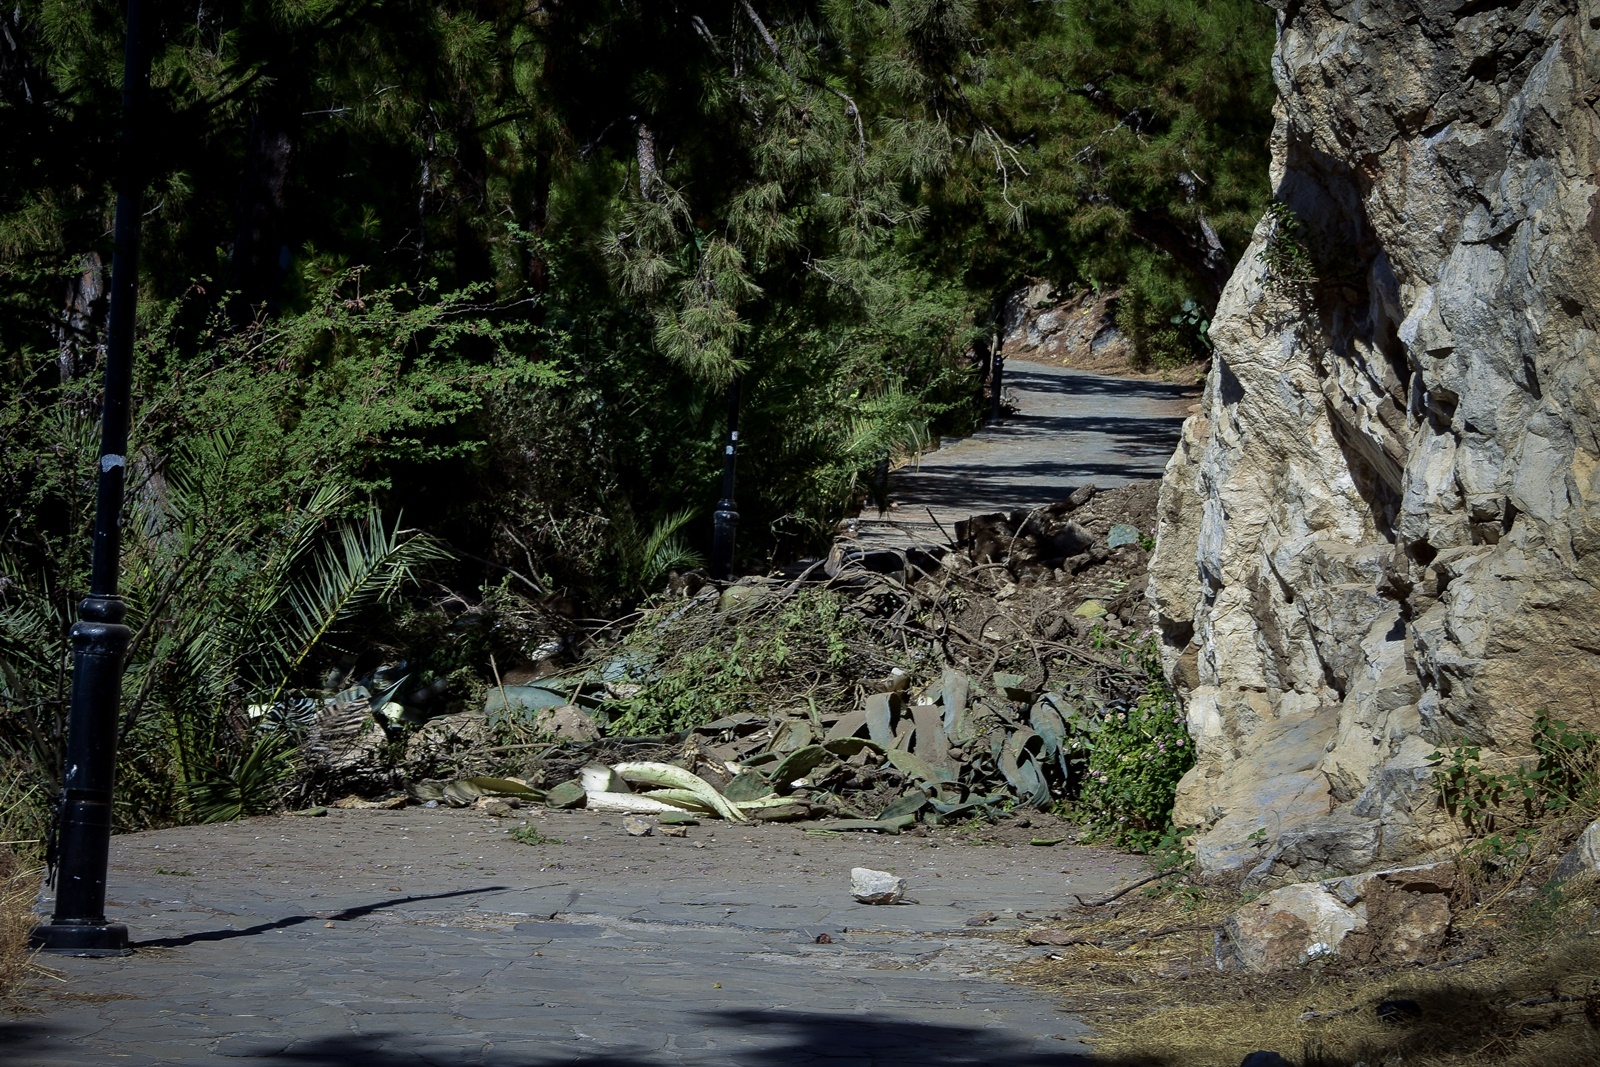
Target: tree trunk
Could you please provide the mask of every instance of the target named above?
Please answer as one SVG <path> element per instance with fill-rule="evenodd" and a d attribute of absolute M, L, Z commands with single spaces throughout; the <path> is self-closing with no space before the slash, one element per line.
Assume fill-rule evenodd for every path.
<path fill-rule="evenodd" d="M 104 260 L 98 252 L 90 252 L 80 259 L 80 272 L 66 283 L 62 316 L 56 327 L 60 379 L 64 384 L 91 368 L 95 363 L 102 345 L 102 335 L 107 309 L 106 274 Z"/>
<path fill-rule="evenodd" d="M 645 123 L 639 122 L 636 127 L 636 153 L 639 172 L 639 193 L 642 198 L 648 200 L 656 200 L 660 181 L 657 167 L 655 134 Z"/>
<path fill-rule="evenodd" d="M 455 146 L 456 208 L 453 221 L 457 283 L 493 281 L 493 267 L 488 248 L 475 223 L 487 215 L 488 158 L 479 133 L 475 107 L 464 108 L 455 129 Z"/>
<path fill-rule="evenodd" d="M 272 315 L 278 310 L 290 262 L 287 189 L 294 152 L 290 108 L 263 103 L 252 116 L 246 139 L 246 154 L 240 194 L 238 231 L 233 252 L 233 286 L 237 293 L 233 317 L 246 321 L 262 311 Z"/>
<path fill-rule="evenodd" d="M 533 310 L 534 323 L 543 323 L 545 312 L 545 299 L 549 286 L 549 268 L 544 245 L 548 225 L 553 163 L 548 147 L 541 143 L 535 149 L 533 163 L 529 231 L 533 239 L 527 269 L 528 283 L 537 300 Z"/>

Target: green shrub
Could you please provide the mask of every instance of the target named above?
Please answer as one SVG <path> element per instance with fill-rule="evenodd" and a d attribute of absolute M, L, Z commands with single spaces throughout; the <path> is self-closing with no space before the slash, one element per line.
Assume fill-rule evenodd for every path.
<path fill-rule="evenodd" d="M 1129 279 L 1117 302 L 1115 317 L 1119 328 L 1127 334 L 1134 347 L 1134 363 L 1143 368 L 1171 369 L 1207 359 L 1211 352 L 1209 312 L 1191 294 L 1188 287 L 1176 278 L 1157 261 L 1140 260 L 1131 270 Z"/>
<path fill-rule="evenodd" d="M 1600 734 L 1570 724 L 1545 710 L 1535 714 L 1532 733 L 1533 759 L 1514 762 L 1502 771 L 1483 766 L 1481 746 L 1461 745 L 1432 753 L 1433 781 L 1445 809 L 1480 839 L 1472 847 L 1508 854 L 1524 851 L 1535 835 L 1536 825 L 1571 816 L 1587 819 L 1600 811 Z"/>
<path fill-rule="evenodd" d="M 1182 707 L 1161 673 L 1156 637 L 1148 636 L 1124 652 L 1136 658 L 1147 679 L 1145 691 L 1130 705 L 1100 707 L 1092 722 L 1077 723 L 1087 731 L 1087 760 L 1076 810 L 1091 835 L 1124 847 L 1148 851 L 1169 836 L 1178 780 L 1195 763 L 1193 744 L 1187 733 Z"/>

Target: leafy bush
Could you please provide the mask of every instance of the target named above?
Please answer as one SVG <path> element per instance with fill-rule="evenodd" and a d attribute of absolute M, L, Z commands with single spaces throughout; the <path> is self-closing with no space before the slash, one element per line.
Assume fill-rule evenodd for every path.
<path fill-rule="evenodd" d="M 1443 807 L 1477 837 L 1468 850 L 1501 858 L 1526 855 L 1542 835 L 1539 827 L 1563 820 L 1586 821 L 1600 812 L 1600 734 L 1572 725 L 1544 710 L 1534 716 L 1531 759 L 1508 762 L 1501 771 L 1484 766 L 1481 746 L 1461 745 L 1432 753 L 1433 781 Z"/>
<path fill-rule="evenodd" d="M 854 699 L 854 687 L 848 678 L 856 657 L 850 640 L 860 627 L 860 619 L 845 611 L 842 597 L 824 590 L 803 589 L 772 615 L 760 601 L 710 616 L 708 620 L 687 620 L 671 631 L 642 624 L 621 647 L 618 658 L 633 661 L 642 686 L 634 697 L 609 705 L 614 717 L 610 731 L 618 734 L 647 735 L 692 728 L 731 714 L 768 711 L 778 693 L 802 703 L 819 688 L 832 689 L 837 695 L 830 699 L 842 706 Z"/>
<path fill-rule="evenodd" d="M 1146 690 L 1130 705 L 1102 707 L 1088 723 L 1080 716 L 1076 724 L 1085 731 L 1088 756 L 1083 783 L 1075 808 L 1091 835 L 1124 847 L 1148 851 L 1168 836 L 1178 780 L 1196 761 L 1181 705 L 1162 675 L 1156 638 L 1149 635 L 1124 653 L 1136 657 L 1147 678 Z"/>
<path fill-rule="evenodd" d="M 1257 256 L 1265 267 L 1267 286 L 1291 294 L 1298 294 L 1317 280 L 1318 268 L 1308 243 L 1304 225 L 1296 212 L 1287 204 L 1274 199 L 1267 206 L 1266 216 L 1271 220 L 1267 240 Z"/>
<path fill-rule="evenodd" d="M 328 279 L 312 312 L 268 323 L 233 326 L 218 314 L 187 341 L 175 307 L 141 341 L 121 582 L 134 631 L 123 692 L 118 824 L 139 827 L 184 818 L 219 818 L 263 809 L 293 746 L 264 740 L 247 709 L 271 706 L 306 679 L 321 651 L 369 610 L 391 604 L 424 567 L 447 558 L 439 541 L 386 520 L 357 490 L 384 491 L 394 464 L 470 451 L 463 423 L 488 388 L 538 377 L 541 369 L 494 347 L 509 337 L 461 294 L 422 300 L 409 290 L 362 294 L 357 273 Z M 0 522 L 0 753 L 26 766 L 49 794 L 58 789 L 70 678 L 69 626 L 77 593 L 87 582 L 83 545 L 93 503 L 93 387 L 79 379 L 20 391 L 7 399 L 4 418 L 16 446 L 0 456 L 0 494 L 9 505 Z M 482 367 L 460 352 L 488 343 Z"/>

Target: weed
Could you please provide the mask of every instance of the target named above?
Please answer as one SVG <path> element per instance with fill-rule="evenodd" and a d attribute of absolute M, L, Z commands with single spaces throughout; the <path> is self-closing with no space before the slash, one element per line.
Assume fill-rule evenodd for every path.
<path fill-rule="evenodd" d="M 1208 352 L 1214 347 L 1209 335 L 1210 322 L 1205 308 L 1192 298 L 1186 298 L 1183 303 L 1180 312 L 1170 317 L 1170 324 L 1189 330 L 1198 340 L 1198 345 Z"/>
<path fill-rule="evenodd" d="M 1135 658 L 1146 676 L 1145 690 L 1132 704 L 1106 705 L 1088 722 L 1076 716 L 1088 753 L 1087 768 L 1076 810 L 1091 835 L 1122 846 L 1142 850 L 1154 850 L 1171 837 L 1170 822 L 1178 781 L 1194 763 L 1194 753 L 1187 734 L 1186 721 L 1176 695 L 1163 679 L 1155 636 L 1146 635 L 1137 645 L 1125 646 L 1124 653 Z"/>
<path fill-rule="evenodd" d="M 1433 781 L 1445 809 L 1477 837 L 1466 851 L 1500 859 L 1525 855 L 1542 833 L 1541 825 L 1572 816 L 1589 817 L 1600 810 L 1600 734 L 1574 726 L 1543 711 L 1535 716 L 1532 734 L 1533 759 L 1513 763 L 1504 771 L 1485 767 L 1480 746 L 1463 745 L 1434 752 L 1429 758 L 1434 763 Z"/>
<path fill-rule="evenodd" d="M 509 831 L 510 836 L 513 840 L 525 845 L 536 846 L 548 844 L 561 844 L 561 839 L 546 835 L 536 827 L 530 824 L 517 827 Z"/>
<path fill-rule="evenodd" d="M 1293 208 L 1283 202 L 1275 200 L 1268 204 L 1267 215 L 1271 221 L 1271 228 L 1264 246 L 1257 255 L 1265 267 L 1268 287 L 1296 294 L 1317 280 L 1317 267 L 1307 242 L 1303 223 Z"/>
<path fill-rule="evenodd" d="M 37 920 L 32 910 L 42 871 L 26 863 L 16 853 L 0 846 L 0 1003 L 6 1002 L 22 989 L 31 975 L 45 970 L 35 962 L 28 938 Z"/>

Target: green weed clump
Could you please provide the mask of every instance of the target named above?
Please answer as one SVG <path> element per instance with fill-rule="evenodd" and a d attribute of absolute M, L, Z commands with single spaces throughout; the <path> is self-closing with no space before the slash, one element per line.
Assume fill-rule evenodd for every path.
<path fill-rule="evenodd" d="M 544 834 L 540 829 L 532 825 L 518 826 L 509 832 L 512 840 L 525 845 L 536 846 L 562 843 L 561 839 Z"/>
<path fill-rule="evenodd" d="M 652 735 L 694 728 L 730 715 L 748 712 L 767 713 L 778 696 L 789 705 L 820 710 L 846 710 L 855 701 L 858 671 L 871 657 L 863 638 L 861 618 L 846 610 L 846 600 L 832 591 L 803 589 L 775 608 L 764 602 L 765 591 L 753 593 L 758 598 L 731 610 L 682 621 L 670 629 L 641 624 L 619 650 L 616 658 L 630 663 L 642 686 L 635 696 L 610 704 L 613 716 L 609 732 L 621 735 Z M 890 663 L 874 664 L 880 673 L 888 673 Z"/>
<path fill-rule="evenodd" d="M 1074 724 L 1084 730 L 1087 763 L 1075 810 L 1091 836 L 1140 851 L 1150 851 L 1168 837 L 1178 781 L 1194 763 L 1194 752 L 1179 700 L 1163 677 L 1155 636 L 1148 636 L 1123 652 L 1136 661 L 1146 677 L 1145 689 L 1131 704 L 1107 705 L 1088 716 L 1076 715 Z"/>
<path fill-rule="evenodd" d="M 1566 722 L 1546 710 L 1537 713 L 1532 724 L 1532 756 L 1492 764 L 1484 760 L 1481 745 L 1459 745 L 1433 752 L 1433 781 L 1443 808 L 1460 823 L 1466 837 L 1462 855 L 1479 882 L 1505 893 L 1529 870 L 1569 847 L 1576 834 L 1600 813 L 1600 734 Z"/>

